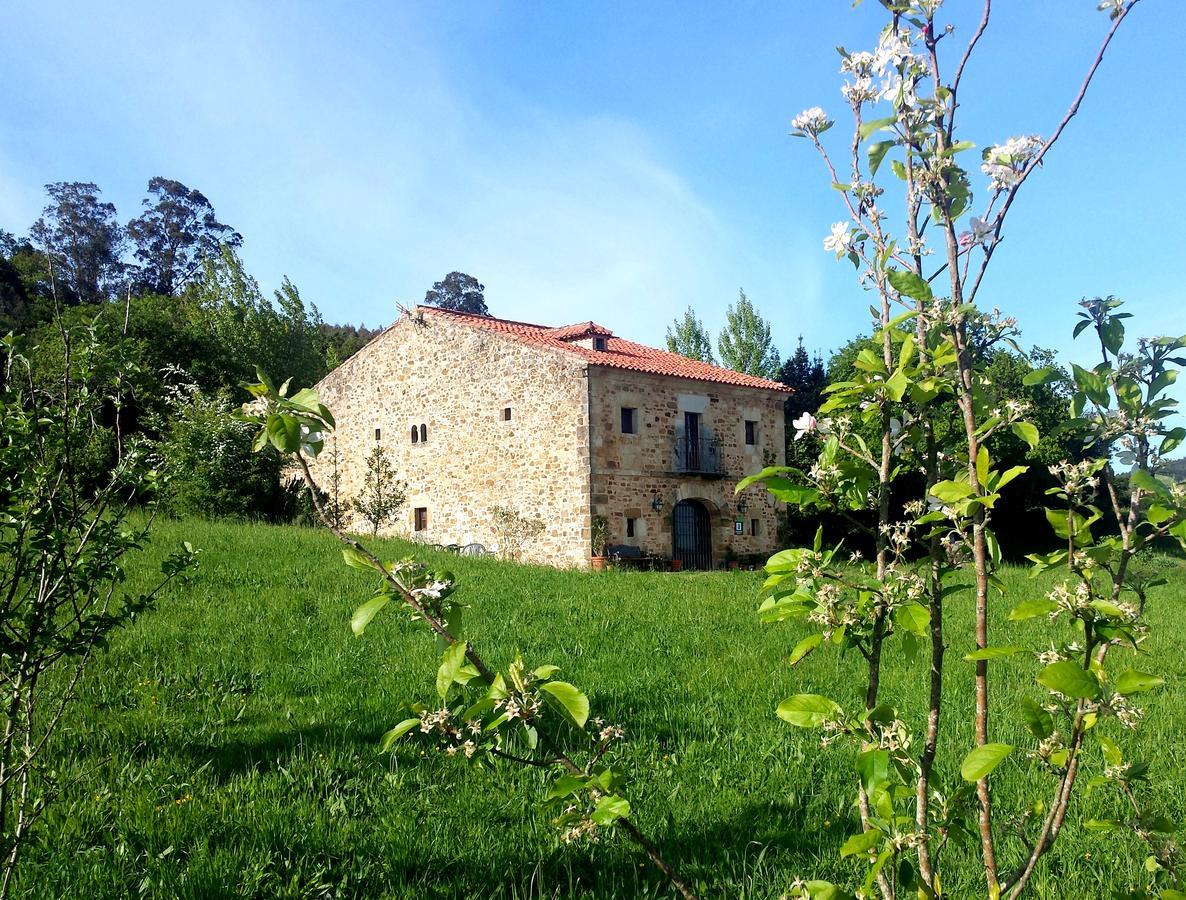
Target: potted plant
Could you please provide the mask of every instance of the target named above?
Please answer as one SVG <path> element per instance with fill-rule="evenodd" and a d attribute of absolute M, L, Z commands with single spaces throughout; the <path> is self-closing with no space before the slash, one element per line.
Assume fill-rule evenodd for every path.
<path fill-rule="evenodd" d="M 670 572 L 680 572 L 682 569 L 682 560 L 677 557 L 673 557 L 670 562 Z"/>
<path fill-rule="evenodd" d="M 605 516 L 597 515 L 592 517 L 591 524 L 591 559 L 593 571 L 605 571 L 607 567 L 606 547 L 608 540 L 608 521 Z"/>

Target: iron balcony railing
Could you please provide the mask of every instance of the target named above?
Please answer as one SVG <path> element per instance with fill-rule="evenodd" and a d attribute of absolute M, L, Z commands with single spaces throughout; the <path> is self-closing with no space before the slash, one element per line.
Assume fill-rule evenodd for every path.
<path fill-rule="evenodd" d="M 706 431 L 701 429 L 700 433 L 677 433 L 674 449 L 674 470 L 679 473 L 720 475 L 724 474 L 721 449 L 719 441 Z"/>

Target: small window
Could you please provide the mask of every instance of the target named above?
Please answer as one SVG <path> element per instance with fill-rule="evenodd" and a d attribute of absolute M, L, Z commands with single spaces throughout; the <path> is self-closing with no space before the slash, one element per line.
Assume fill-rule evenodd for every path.
<path fill-rule="evenodd" d="M 419 436 L 420 442 L 427 442 L 427 428 L 426 424 L 421 424 L 419 427 Z"/>
<path fill-rule="evenodd" d="M 381 428 L 374 428 L 374 438 L 376 442 L 381 440 Z"/>
<path fill-rule="evenodd" d="M 757 421 L 745 420 L 745 444 L 752 446 L 757 444 Z"/>
<path fill-rule="evenodd" d="M 512 417 L 512 407 L 504 407 L 502 411 L 502 421 L 511 421 Z"/>
<path fill-rule="evenodd" d="M 605 351 L 607 348 L 607 342 L 605 337 L 595 336 L 593 340 L 593 348 L 598 351 Z"/>
<path fill-rule="evenodd" d="M 426 531 L 428 527 L 428 509 L 424 507 L 419 507 L 414 509 L 414 525 L 415 531 L 420 532 Z"/>
<path fill-rule="evenodd" d="M 414 424 L 411 428 L 411 444 L 417 444 L 419 440 L 419 432 L 417 427 Z"/>
<path fill-rule="evenodd" d="M 626 517 L 626 535 L 629 539 L 635 537 L 636 529 L 636 518 L 632 517 Z"/>
<path fill-rule="evenodd" d="M 753 517 L 750 521 L 750 536 L 757 536 L 759 532 L 759 519 Z"/>
<path fill-rule="evenodd" d="M 624 434 L 637 434 L 637 408 L 621 407 L 621 432 Z"/>

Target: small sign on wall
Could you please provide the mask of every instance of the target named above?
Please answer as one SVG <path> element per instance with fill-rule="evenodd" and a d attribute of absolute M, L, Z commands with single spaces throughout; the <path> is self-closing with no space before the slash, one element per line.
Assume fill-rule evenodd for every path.
<path fill-rule="evenodd" d="M 744 519 L 739 518 L 734 521 L 734 535 L 744 535 Z"/>

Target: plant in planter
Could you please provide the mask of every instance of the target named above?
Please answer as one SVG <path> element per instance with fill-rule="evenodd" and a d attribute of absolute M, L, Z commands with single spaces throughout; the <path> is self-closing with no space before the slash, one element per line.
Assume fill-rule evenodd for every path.
<path fill-rule="evenodd" d="M 735 550 L 731 546 L 726 548 L 725 553 L 725 557 L 726 567 L 730 570 L 738 570 L 740 562 L 739 558 Z"/>
<path fill-rule="evenodd" d="M 603 515 L 592 516 L 591 525 L 591 558 L 592 566 L 595 571 L 605 571 L 607 567 L 606 547 L 608 542 L 608 520 Z"/>

